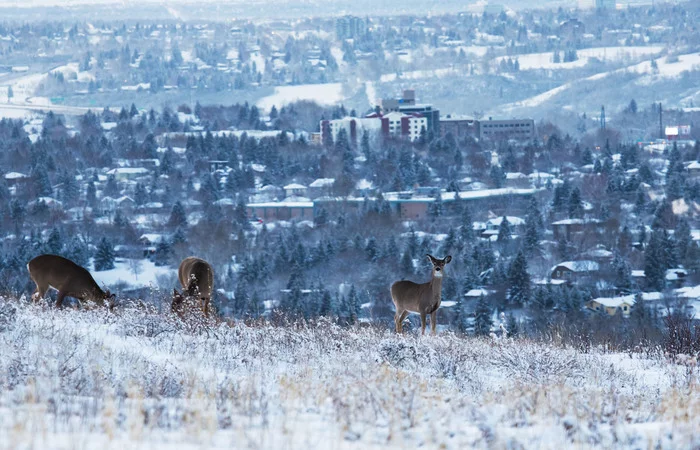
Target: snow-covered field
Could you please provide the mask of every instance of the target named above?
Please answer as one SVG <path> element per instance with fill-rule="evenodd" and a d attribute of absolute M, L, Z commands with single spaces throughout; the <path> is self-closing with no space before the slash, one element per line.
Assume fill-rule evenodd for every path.
<path fill-rule="evenodd" d="M 604 62 L 624 62 L 628 63 L 660 54 L 666 47 L 659 45 L 654 45 L 650 46 L 610 47 L 604 47 L 581 49 L 577 50 L 577 61 L 553 63 L 553 52 L 525 54 L 526 55 L 506 56 L 495 58 L 496 63 L 509 58 L 513 59 L 517 59 L 521 70 L 544 69 L 569 69 L 585 66 L 593 57 Z M 562 51 L 559 57 L 563 57 Z"/>
<path fill-rule="evenodd" d="M 257 102 L 257 106 L 265 111 L 269 111 L 273 106 L 280 107 L 293 102 L 301 100 L 309 100 L 325 106 L 339 104 L 344 99 L 343 90 L 343 85 L 340 83 L 329 83 L 325 84 L 316 84 L 285 86 L 281 86 L 275 87 L 274 94 L 263 98 Z"/>
<path fill-rule="evenodd" d="M 696 366 L 671 364 L 656 350 L 629 354 L 609 353 L 600 348 L 581 351 L 552 344 L 468 338 L 444 332 L 436 337 L 397 336 L 384 328 L 340 328 L 328 322 L 283 326 L 182 322 L 155 312 L 136 309 L 77 311 L 46 308 L 0 298 L 0 448 L 290 448 L 536 448 L 697 448 L 700 444 L 700 379 Z"/>

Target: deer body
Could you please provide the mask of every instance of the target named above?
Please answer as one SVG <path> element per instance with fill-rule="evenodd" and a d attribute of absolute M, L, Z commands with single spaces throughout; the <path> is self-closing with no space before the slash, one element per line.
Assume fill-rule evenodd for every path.
<path fill-rule="evenodd" d="M 201 303 L 205 316 L 209 316 L 209 305 L 214 286 L 214 272 L 212 267 L 209 263 L 202 259 L 194 257 L 188 257 L 181 262 L 178 272 L 178 277 L 185 295 L 191 297 L 197 298 Z M 184 297 L 175 291 L 172 306 L 173 312 L 179 312 L 182 308 Z"/>
<path fill-rule="evenodd" d="M 397 333 L 402 333 L 402 323 L 410 312 L 419 313 L 421 317 L 421 333 L 425 334 L 426 320 L 429 314 L 431 318 L 431 332 L 435 335 L 437 320 L 437 311 L 441 303 L 442 278 L 444 273 L 444 266 L 451 261 L 451 256 L 440 259 L 427 255 L 433 265 L 432 276 L 430 281 L 420 284 L 406 280 L 398 281 L 392 284 L 391 289 L 391 296 L 396 308 L 395 323 Z"/>
<path fill-rule="evenodd" d="M 103 291 L 86 269 L 76 264 L 72 261 L 57 255 L 46 254 L 35 257 L 27 265 L 30 276 L 36 285 L 36 289 L 32 296 L 32 301 L 43 299 L 50 286 L 58 291 L 56 306 L 62 307 L 63 299 L 67 296 L 82 300 L 90 300 L 100 305 L 104 305 L 105 300 L 115 297 L 108 291 Z"/>

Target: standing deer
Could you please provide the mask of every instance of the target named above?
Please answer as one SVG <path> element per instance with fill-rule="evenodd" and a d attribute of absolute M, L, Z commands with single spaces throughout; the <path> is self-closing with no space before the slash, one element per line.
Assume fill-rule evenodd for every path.
<path fill-rule="evenodd" d="M 174 289 L 173 296 L 173 301 L 171 307 L 172 311 L 181 314 L 183 311 L 185 296 L 197 298 L 201 303 L 205 316 L 209 315 L 210 300 L 213 292 L 214 282 L 214 272 L 212 267 L 209 263 L 202 259 L 194 257 L 188 257 L 181 262 L 178 272 L 178 277 L 185 295 L 184 296 Z"/>
<path fill-rule="evenodd" d="M 106 300 L 114 299 L 115 295 L 101 289 L 86 269 L 63 257 L 49 254 L 45 254 L 36 257 L 29 262 L 27 266 L 31 279 L 36 283 L 36 289 L 32 296 L 33 302 L 43 299 L 50 286 L 58 291 L 56 307 L 61 308 L 63 304 L 63 299 L 67 296 L 82 300 L 90 300 L 100 305 L 104 305 Z M 112 302 L 108 302 L 111 310 L 113 306 Z"/>
<path fill-rule="evenodd" d="M 402 333 L 402 324 L 409 312 L 419 313 L 421 317 L 421 334 L 424 335 L 426 324 L 426 316 L 430 314 L 431 330 L 432 334 L 436 334 L 437 314 L 437 310 L 440 306 L 441 302 L 441 293 L 442 281 L 445 265 L 451 261 L 452 257 L 449 255 L 442 259 L 438 259 L 428 254 L 427 255 L 433 266 L 431 280 L 425 283 L 419 284 L 406 280 L 398 281 L 392 284 L 391 289 L 391 296 L 396 308 L 395 323 L 397 333 Z"/>

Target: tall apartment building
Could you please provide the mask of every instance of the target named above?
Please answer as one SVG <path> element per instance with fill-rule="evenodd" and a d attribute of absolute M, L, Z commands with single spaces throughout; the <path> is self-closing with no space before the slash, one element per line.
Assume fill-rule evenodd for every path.
<path fill-rule="evenodd" d="M 404 90 L 401 98 L 381 99 L 381 111 L 386 114 L 394 111 L 402 113 L 406 115 L 413 115 L 418 114 L 426 119 L 426 132 L 432 132 L 437 135 L 440 131 L 440 113 L 438 109 L 434 109 L 432 105 L 428 104 L 420 104 L 416 103 L 415 90 Z"/>
<path fill-rule="evenodd" d="M 336 35 L 338 40 L 351 39 L 363 36 L 367 33 L 368 25 L 366 20 L 355 16 L 347 15 L 336 19 Z"/>

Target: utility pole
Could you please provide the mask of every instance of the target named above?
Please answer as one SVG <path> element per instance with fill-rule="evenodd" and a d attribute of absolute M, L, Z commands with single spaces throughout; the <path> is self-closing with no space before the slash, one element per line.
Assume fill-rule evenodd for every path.
<path fill-rule="evenodd" d="M 663 124 L 662 120 L 663 112 L 662 105 L 663 104 L 659 103 L 659 135 L 660 139 L 663 139 L 664 137 L 663 128 Z"/>
<path fill-rule="evenodd" d="M 601 129 L 605 130 L 606 127 L 606 123 L 605 112 L 604 106 L 601 106 L 600 126 Z"/>

